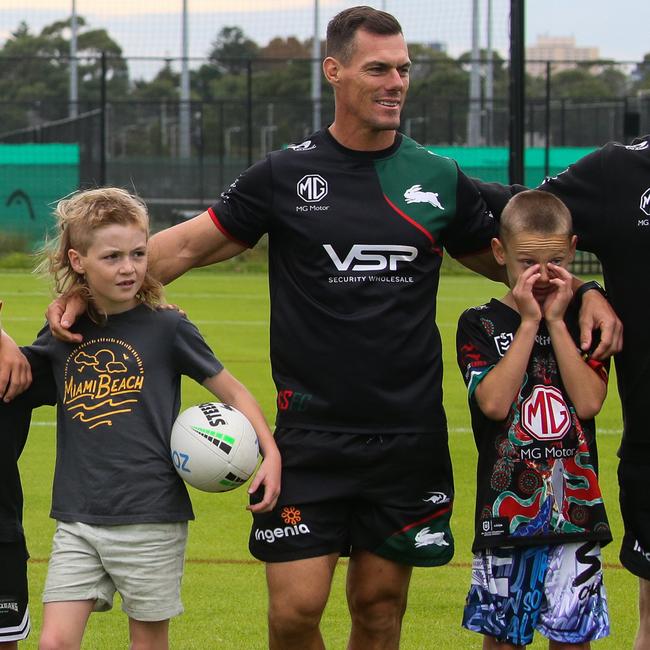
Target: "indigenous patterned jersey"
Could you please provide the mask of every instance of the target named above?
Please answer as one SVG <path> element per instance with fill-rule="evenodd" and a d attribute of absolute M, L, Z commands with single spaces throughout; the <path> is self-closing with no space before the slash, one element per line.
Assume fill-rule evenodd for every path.
<path fill-rule="evenodd" d="M 597 453 L 593 420 L 580 421 L 562 383 L 548 332 L 542 320 L 521 387 L 507 418 L 502 421 L 489 420 L 481 411 L 474 397 L 475 388 L 505 354 L 520 324 L 520 314 L 494 298 L 489 304 L 467 310 L 460 318 L 457 335 L 458 362 L 468 388 L 473 431 L 479 454 L 478 463 L 474 550 L 498 546 L 573 542 L 585 539 L 597 540 L 604 544 L 612 539 L 597 478 Z M 594 370 L 607 380 L 607 368 L 598 362 L 588 361 Z M 569 313 L 566 320 L 575 340 L 575 314 Z"/>
<path fill-rule="evenodd" d="M 252 247 L 265 232 L 269 234 L 269 273 L 271 308 L 271 364 L 278 395 L 278 426 L 357 433 L 446 432 L 446 421 L 442 406 L 440 337 L 435 323 L 437 290 L 443 245 L 455 257 L 485 249 L 494 233 L 494 221 L 477 191 L 453 161 L 433 154 L 400 134 L 389 149 L 376 152 L 353 151 L 342 146 L 324 129 L 304 142 L 272 154 L 243 173 L 210 210 L 216 225 L 230 238 Z"/>
<path fill-rule="evenodd" d="M 644 279 L 648 273 L 650 242 L 650 136 L 646 136 L 627 146 L 617 143 L 610 143 L 584 157 L 566 170 L 542 183 L 538 189 L 554 193 L 569 207 L 573 218 L 573 229 L 578 238 L 578 249 L 595 253 L 601 262 L 608 298 L 624 325 L 624 348 L 616 357 L 617 382 L 623 411 L 624 429 L 620 455 L 622 459 L 650 461 L 647 405 L 650 392 L 650 357 L 647 332 L 650 319 L 650 304 Z M 497 215 L 512 193 L 526 188 L 520 186 L 506 187 L 495 184 L 476 183 Z"/>

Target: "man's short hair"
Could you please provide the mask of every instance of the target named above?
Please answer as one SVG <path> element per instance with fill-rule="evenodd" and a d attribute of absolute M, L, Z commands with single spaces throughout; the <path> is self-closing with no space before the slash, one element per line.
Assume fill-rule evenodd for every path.
<path fill-rule="evenodd" d="M 499 226 L 499 236 L 502 240 L 523 232 L 531 232 L 543 234 L 560 234 L 570 236 L 572 232 L 572 219 L 569 209 L 561 200 L 551 193 L 539 190 L 528 190 L 519 193 L 512 197 L 505 207 L 501 215 Z"/>
<path fill-rule="evenodd" d="M 366 6 L 357 6 L 342 11 L 331 19 L 327 27 L 326 56 L 335 57 L 343 63 L 348 63 L 354 53 L 354 41 L 357 30 L 362 29 L 373 34 L 382 35 L 389 35 L 402 34 L 402 30 L 398 21 L 389 13 Z"/>

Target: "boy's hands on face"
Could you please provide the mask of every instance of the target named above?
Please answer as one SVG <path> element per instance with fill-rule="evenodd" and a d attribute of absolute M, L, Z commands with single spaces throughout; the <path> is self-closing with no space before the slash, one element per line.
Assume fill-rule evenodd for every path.
<path fill-rule="evenodd" d="M 544 318 L 548 322 L 563 320 L 567 308 L 573 297 L 572 281 L 573 279 L 570 273 L 564 268 L 555 264 L 549 263 L 547 266 L 549 277 L 549 282 L 553 285 L 554 289 L 546 297 L 542 306 L 542 310 Z"/>
<path fill-rule="evenodd" d="M 533 287 L 541 275 L 539 271 L 541 265 L 535 264 L 526 269 L 520 274 L 514 287 L 512 293 L 514 299 L 522 321 L 533 321 L 537 323 L 542 319 L 542 309 L 533 294 Z"/>

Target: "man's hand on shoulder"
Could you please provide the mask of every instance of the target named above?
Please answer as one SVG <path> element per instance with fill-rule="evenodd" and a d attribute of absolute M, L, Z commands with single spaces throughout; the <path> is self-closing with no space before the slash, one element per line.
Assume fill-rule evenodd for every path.
<path fill-rule="evenodd" d="M 4 332 L 0 332 L 0 398 L 5 402 L 9 402 L 14 398 L 26 390 L 32 383 L 31 366 L 14 341 Z"/>
<path fill-rule="evenodd" d="M 599 291 L 591 290 L 582 294 L 579 319 L 581 348 L 585 353 L 591 349 L 594 331 L 600 331 L 600 341 L 591 356 L 595 359 L 600 360 L 607 358 L 620 351 L 623 344 L 623 327 L 622 323 L 605 297 Z"/>
<path fill-rule="evenodd" d="M 52 333 L 54 337 L 62 341 L 70 343 L 78 343 L 82 341 L 82 335 L 71 332 L 69 328 L 73 325 L 79 316 L 85 312 L 87 306 L 82 297 L 77 294 L 69 297 L 60 297 L 54 300 L 48 307 L 46 313 L 46 317 Z"/>

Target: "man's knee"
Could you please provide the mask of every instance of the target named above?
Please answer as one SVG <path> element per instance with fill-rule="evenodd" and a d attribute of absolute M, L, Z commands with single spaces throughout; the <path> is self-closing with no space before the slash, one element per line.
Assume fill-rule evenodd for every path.
<path fill-rule="evenodd" d="M 314 597 L 310 598 L 290 597 L 286 597 L 279 599 L 271 599 L 269 605 L 269 625 L 271 629 L 278 631 L 289 630 L 296 631 L 318 627 L 327 601 L 326 598 Z"/>

